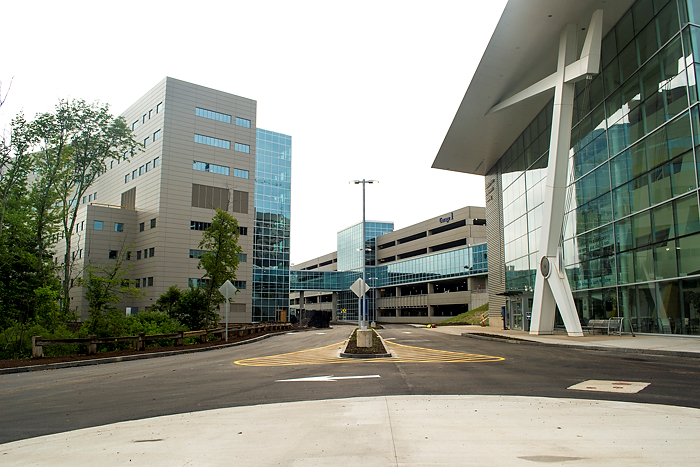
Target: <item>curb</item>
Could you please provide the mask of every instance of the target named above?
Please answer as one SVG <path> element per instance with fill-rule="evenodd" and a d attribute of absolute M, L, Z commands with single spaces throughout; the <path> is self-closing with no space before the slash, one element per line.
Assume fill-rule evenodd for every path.
<path fill-rule="evenodd" d="M 103 364 L 147 359 L 201 352 L 217 350 L 252 343 L 279 335 L 286 334 L 287 330 L 282 332 L 272 333 L 257 337 L 244 341 L 202 348 L 189 349 L 134 355 L 130 355 L 89 360 L 83 360 L 72 362 L 65 362 L 42 365 L 37 365 L 0 369 L 0 375 L 7 374 L 27 373 L 28 372 L 88 366 Z"/>
<path fill-rule="evenodd" d="M 461 336 L 477 339 L 513 344 L 522 344 L 540 346 L 551 346 L 581 350 L 587 350 L 608 352 L 628 354 L 639 354 L 661 356 L 669 356 L 695 358 L 700 358 L 700 353 L 694 352 L 644 349 L 638 349 L 615 347 L 590 346 L 575 344 L 569 344 L 549 343 L 513 338 L 503 338 L 482 336 L 471 333 L 462 333 Z"/>

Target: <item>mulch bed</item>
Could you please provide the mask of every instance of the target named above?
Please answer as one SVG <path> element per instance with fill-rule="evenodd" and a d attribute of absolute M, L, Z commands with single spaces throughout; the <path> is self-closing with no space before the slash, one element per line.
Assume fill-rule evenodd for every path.
<path fill-rule="evenodd" d="M 157 346 L 147 347 L 145 351 L 138 351 L 133 349 L 99 352 L 99 345 L 98 348 L 98 353 L 93 355 L 71 355 L 36 358 L 30 358 L 6 360 L 0 360 L 0 369 L 68 362 L 132 355 L 166 352 L 170 351 L 194 349 L 219 346 L 228 343 L 224 340 L 215 340 L 203 344 L 199 343 L 182 346 L 177 346 L 159 347 Z M 256 334 L 243 336 L 242 337 L 229 335 L 229 344 L 248 340 L 280 331 L 262 332 Z M 307 329 L 292 328 L 296 331 L 306 330 Z"/>
<path fill-rule="evenodd" d="M 376 332 L 373 332 L 373 338 L 372 347 L 357 347 L 356 330 L 349 339 L 348 344 L 345 350 L 345 354 L 384 354 L 388 353 L 379 337 Z"/>

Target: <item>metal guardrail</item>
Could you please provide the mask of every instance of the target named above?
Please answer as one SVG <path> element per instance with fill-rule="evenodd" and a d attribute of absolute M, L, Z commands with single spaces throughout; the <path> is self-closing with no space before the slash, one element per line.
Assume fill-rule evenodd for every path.
<path fill-rule="evenodd" d="M 95 335 L 90 335 L 86 338 L 56 339 L 44 339 L 40 336 L 32 336 L 32 357 L 37 358 L 43 357 L 43 346 L 53 345 L 85 344 L 87 348 L 87 355 L 97 354 L 97 345 L 130 342 L 136 342 L 136 350 L 145 350 L 148 341 L 163 339 L 175 339 L 175 346 L 183 346 L 185 338 L 194 337 L 199 337 L 201 343 L 207 342 L 209 335 L 218 336 L 221 340 L 226 332 L 226 327 L 193 331 L 178 331 L 167 334 L 147 335 L 141 332 L 137 336 L 105 337 L 100 338 Z M 229 333 L 240 336 L 248 335 L 263 332 L 287 330 L 291 328 L 291 323 L 276 323 L 264 324 L 252 325 L 228 325 Z"/>

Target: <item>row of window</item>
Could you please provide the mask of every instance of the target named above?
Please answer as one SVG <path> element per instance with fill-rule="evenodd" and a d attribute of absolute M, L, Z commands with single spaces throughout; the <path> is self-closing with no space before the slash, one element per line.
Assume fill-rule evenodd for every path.
<path fill-rule="evenodd" d="M 153 133 L 152 140 L 154 142 L 161 138 L 161 129 L 158 129 Z M 145 137 L 143 141 L 144 148 L 145 147 L 146 147 L 150 144 L 151 140 L 150 137 Z"/>
<path fill-rule="evenodd" d="M 134 131 L 138 128 L 140 124 L 144 124 L 148 120 L 154 115 L 153 109 L 151 109 L 146 113 L 144 113 L 141 119 L 138 119 L 133 122 L 131 130 Z M 160 113 L 164 108 L 162 100 L 161 102 L 157 104 L 155 110 L 155 114 Z"/>
<path fill-rule="evenodd" d="M 134 280 L 135 286 L 136 288 L 145 287 L 149 286 L 149 287 L 154 285 L 153 281 L 154 277 L 149 277 L 145 278 L 139 279 L 138 278 Z"/>
<path fill-rule="evenodd" d="M 189 252 L 189 258 L 194 259 L 200 259 L 204 254 L 208 252 L 207 250 L 202 250 L 190 249 Z M 247 254 L 240 253 L 238 255 L 240 263 L 241 262 L 247 262 Z"/>
<path fill-rule="evenodd" d="M 190 229 L 192 230 L 196 230 L 203 231 L 210 227 L 211 223 L 207 222 L 191 221 Z M 247 235 L 247 227 L 243 227 L 240 226 L 238 227 L 239 235 Z"/>
<path fill-rule="evenodd" d="M 204 287 L 208 285 L 210 279 L 198 278 L 188 278 L 188 287 Z M 246 281 L 232 281 L 232 283 L 237 289 L 241 290 L 246 289 Z"/>
<path fill-rule="evenodd" d="M 193 169 L 195 170 L 213 173 L 220 174 L 228 176 L 230 173 L 230 169 L 229 167 L 203 162 L 197 161 L 193 161 Z M 234 177 L 249 179 L 249 171 L 241 169 L 234 168 Z"/>
<path fill-rule="evenodd" d="M 88 196 L 83 196 L 82 201 L 83 204 L 86 204 L 93 201 L 97 201 L 97 192 L 93 193 L 95 194 L 86 195 Z"/>
<path fill-rule="evenodd" d="M 229 115 L 196 107 L 196 115 L 202 117 L 230 124 L 233 118 Z M 240 126 L 247 128 L 251 128 L 251 121 L 247 119 L 236 117 L 235 120 L 235 125 Z"/>
<path fill-rule="evenodd" d="M 159 157 L 155 157 L 152 162 L 148 161 L 145 165 L 141 165 L 138 169 L 134 169 L 131 174 L 126 173 L 125 178 L 125 183 L 127 183 L 131 180 L 133 180 L 138 177 L 146 173 L 152 169 L 150 168 L 156 168 L 159 164 Z"/>
<path fill-rule="evenodd" d="M 156 227 L 156 218 L 154 218 L 150 220 L 150 227 L 151 229 Z M 145 223 L 143 222 L 139 224 L 139 232 L 143 232 L 145 229 Z"/>

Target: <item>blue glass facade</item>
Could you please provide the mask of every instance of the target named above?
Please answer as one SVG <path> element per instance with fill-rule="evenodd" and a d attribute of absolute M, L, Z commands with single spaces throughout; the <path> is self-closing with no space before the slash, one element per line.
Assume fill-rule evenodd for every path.
<path fill-rule="evenodd" d="M 363 248 L 362 235 L 362 222 L 338 232 L 337 237 L 338 270 L 343 271 L 353 269 L 362 268 L 362 252 Z M 372 266 L 375 264 L 376 250 L 375 239 L 379 236 L 393 231 L 394 224 L 389 222 L 377 222 L 367 221 L 365 229 L 365 242 L 364 246 L 366 266 Z"/>
<path fill-rule="evenodd" d="M 602 41 L 602 72 L 590 80 L 577 83 L 572 126 L 566 218 L 562 227 L 562 258 L 581 320 L 625 315 L 636 332 L 687 334 L 700 334 L 700 217 L 698 207 L 698 146 L 700 142 L 700 114 L 696 81 L 700 66 L 700 25 L 700 0 L 638 0 Z M 548 157 L 552 105 L 551 101 L 509 148 L 491 173 L 500 172 L 503 189 L 503 214 L 506 291 L 530 292 L 535 285 L 536 253 L 539 247 L 544 182 Z"/>
<path fill-rule="evenodd" d="M 288 313 L 289 307 L 290 202 L 291 182 L 291 136 L 260 129 L 256 129 L 256 140 L 255 200 L 254 198 L 255 218 L 253 255 L 253 285 L 252 298 L 253 302 L 252 317 L 253 321 L 274 321 L 280 319 L 282 313 Z"/>

